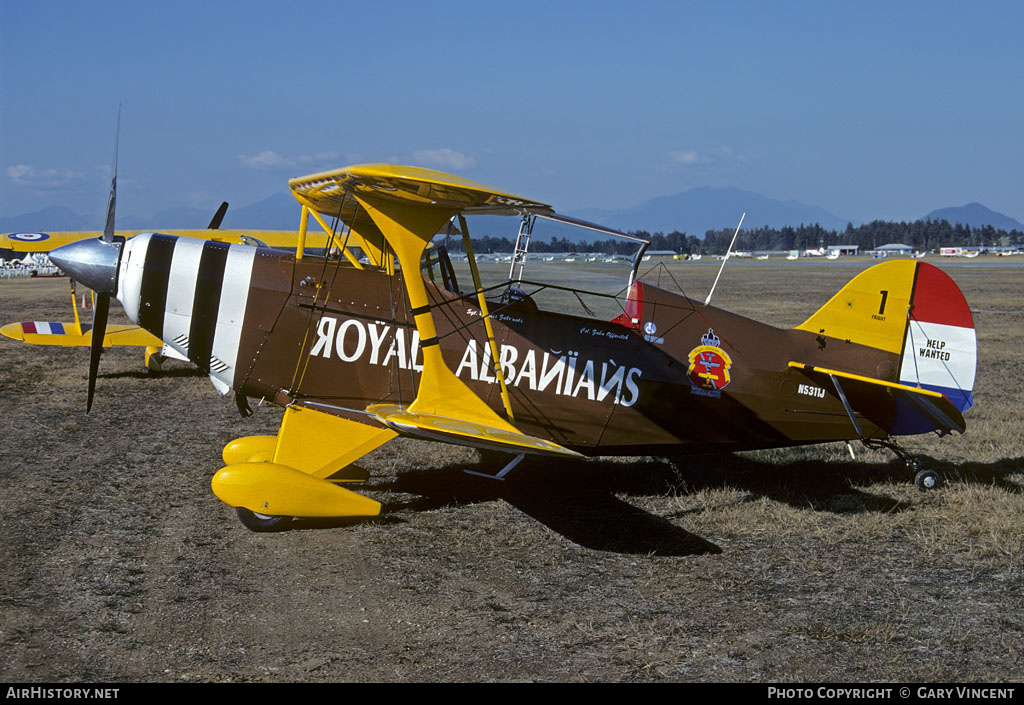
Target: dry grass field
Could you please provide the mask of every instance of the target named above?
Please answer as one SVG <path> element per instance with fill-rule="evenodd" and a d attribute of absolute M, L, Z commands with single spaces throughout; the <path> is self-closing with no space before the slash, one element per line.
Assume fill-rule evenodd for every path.
<path fill-rule="evenodd" d="M 182 363 L 156 379 L 142 374 L 142 351 L 115 349 L 103 357 L 93 414 L 84 415 L 87 355 L 83 349 L 39 348 L 0 338 L 0 681 L 1019 681 L 1024 678 L 1024 445 L 1019 428 L 1024 406 L 1024 267 L 954 265 L 947 268 L 971 303 L 980 342 L 975 404 L 965 436 L 908 438 L 904 444 L 941 473 L 946 485 L 925 494 L 891 454 L 860 449 L 853 461 L 843 444 L 733 455 L 523 463 L 502 483 L 463 474 L 479 457 L 469 450 L 399 438 L 365 459 L 374 473 L 366 492 L 385 504 L 378 521 L 301 523 L 282 533 L 252 534 L 209 491 L 223 444 L 240 435 L 275 432 L 281 411 L 264 406 L 245 421 L 202 375 Z M 714 304 L 781 327 L 799 324 L 869 261 L 856 263 L 730 263 L 715 294 Z M 67 280 L 0 281 L 0 321 L 69 319 Z M 670 267 L 687 294 L 703 299 L 718 268 L 702 263 Z"/>

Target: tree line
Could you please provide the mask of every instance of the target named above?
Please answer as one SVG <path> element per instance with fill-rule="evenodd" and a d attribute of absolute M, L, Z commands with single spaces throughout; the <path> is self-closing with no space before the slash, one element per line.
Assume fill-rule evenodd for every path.
<path fill-rule="evenodd" d="M 764 226 L 740 231 L 733 249 L 741 251 L 781 251 L 813 249 L 835 245 L 857 245 L 863 253 L 889 243 L 905 244 L 919 251 L 937 250 L 941 247 L 956 246 L 978 249 L 986 247 L 1024 247 L 1024 232 L 1016 229 L 1010 230 L 998 229 L 990 225 L 974 227 L 958 223 L 954 225 L 945 220 L 921 220 L 910 222 L 893 222 L 876 220 L 858 227 L 849 222 L 845 230 L 827 230 L 816 224 L 776 228 Z M 681 254 L 725 254 L 734 233 L 732 229 L 708 230 L 702 237 L 674 230 L 668 234 L 639 230 L 630 234 L 650 240 L 650 250 L 669 250 Z M 547 240 L 535 237 L 530 244 L 530 253 L 604 253 L 629 255 L 636 251 L 636 243 L 615 238 L 583 242 L 554 237 Z M 507 237 L 482 236 L 471 240 L 476 253 L 511 253 L 514 248 L 514 240 Z M 449 238 L 448 250 L 463 251 L 461 238 Z"/>

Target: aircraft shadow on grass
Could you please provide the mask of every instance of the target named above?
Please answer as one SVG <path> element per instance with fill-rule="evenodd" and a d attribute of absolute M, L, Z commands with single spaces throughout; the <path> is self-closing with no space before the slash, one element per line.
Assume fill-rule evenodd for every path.
<path fill-rule="evenodd" d="M 399 521 L 397 511 L 426 511 L 450 505 L 503 500 L 572 541 L 587 548 L 620 553 L 679 556 L 721 553 L 721 547 L 673 523 L 698 510 L 683 510 L 661 517 L 637 507 L 619 497 L 693 493 L 707 489 L 735 488 L 746 492 L 740 503 L 764 497 L 802 509 L 840 514 L 871 512 L 893 513 L 909 509 L 913 504 L 866 491 L 863 486 L 879 482 L 912 483 L 913 475 L 902 462 L 877 463 L 853 462 L 840 464 L 804 460 L 790 463 L 770 463 L 732 454 L 665 458 L 644 458 L 629 464 L 605 460 L 558 462 L 542 459 L 516 469 L 502 482 L 464 475 L 462 464 L 403 473 L 394 481 L 377 485 L 374 489 L 419 495 L 418 499 L 384 504 L 383 521 Z M 928 459 L 925 463 L 945 480 L 993 485 L 1014 493 L 1024 492 L 1024 488 L 1007 477 L 1024 469 L 1024 461 L 1017 459 L 959 465 Z"/>

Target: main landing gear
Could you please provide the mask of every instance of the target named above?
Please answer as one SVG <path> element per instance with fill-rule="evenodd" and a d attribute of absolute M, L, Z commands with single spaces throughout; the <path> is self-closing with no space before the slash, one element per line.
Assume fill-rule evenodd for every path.
<path fill-rule="evenodd" d="M 236 507 L 236 513 L 241 523 L 250 530 L 256 532 L 265 532 L 278 531 L 284 529 L 290 521 L 292 517 L 284 516 L 271 516 L 257 513 L 243 507 Z"/>

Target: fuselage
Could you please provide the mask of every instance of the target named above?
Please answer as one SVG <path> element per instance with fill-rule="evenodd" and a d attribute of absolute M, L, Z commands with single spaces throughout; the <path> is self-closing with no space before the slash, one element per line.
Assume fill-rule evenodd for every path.
<path fill-rule="evenodd" d="M 787 365 L 792 361 L 845 370 L 873 378 L 894 378 L 898 355 L 797 330 L 780 330 L 641 282 L 633 286 L 627 316 L 610 321 L 540 309 L 529 297 L 504 306 L 496 300 L 491 307 L 494 340 L 518 430 L 589 455 L 633 454 L 748 449 L 857 438 L 857 434 L 840 400 Z M 137 236 L 127 243 L 121 260 L 117 294 L 130 318 L 209 373 L 218 390 L 282 405 L 298 404 L 366 423 L 375 423 L 363 410 L 377 402 L 406 405 L 415 400 L 422 361 L 418 338 L 401 276 L 318 258 L 299 258 L 282 251 L 155 234 Z M 498 377 L 475 297 L 465 297 L 426 280 L 431 310 L 446 365 L 497 413 L 504 414 Z M 885 435 L 870 419 L 860 420 L 865 434 Z"/>

